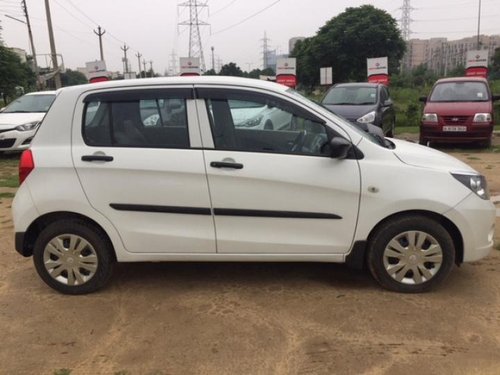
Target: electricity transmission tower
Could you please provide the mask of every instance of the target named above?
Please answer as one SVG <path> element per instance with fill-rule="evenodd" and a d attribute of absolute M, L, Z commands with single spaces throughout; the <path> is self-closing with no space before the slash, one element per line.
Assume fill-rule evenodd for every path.
<path fill-rule="evenodd" d="M 267 36 L 267 34 L 268 33 L 264 32 L 264 38 L 260 40 L 264 43 L 262 44 L 263 52 L 263 69 L 266 69 L 269 65 L 269 60 L 268 56 L 270 51 L 269 48 L 269 44 L 270 40 Z"/>
<path fill-rule="evenodd" d="M 415 9 L 410 6 L 410 0 L 403 0 L 403 5 L 400 9 L 402 10 L 402 15 L 400 20 L 401 24 L 401 28 L 402 36 L 405 41 L 409 41 L 411 34 L 411 30 L 410 26 L 412 21 L 411 16 L 411 11 Z"/>
<path fill-rule="evenodd" d="M 208 26 L 209 24 L 200 20 L 200 14 L 203 9 L 208 7 L 207 2 L 203 2 L 200 0 L 188 0 L 177 5 L 180 7 L 189 8 L 189 20 L 178 23 L 179 26 L 189 26 L 189 50 L 188 57 L 196 57 L 200 58 L 201 71 L 206 71 L 206 67 L 205 63 L 200 30 L 200 26 Z"/>

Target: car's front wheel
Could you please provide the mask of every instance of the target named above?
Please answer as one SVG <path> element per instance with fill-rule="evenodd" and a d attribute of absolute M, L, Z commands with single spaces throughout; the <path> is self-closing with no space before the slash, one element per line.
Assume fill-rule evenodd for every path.
<path fill-rule="evenodd" d="M 415 293 L 428 291 L 443 280 L 450 272 L 455 260 L 455 250 L 453 241 L 449 233 L 438 221 L 419 215 L 411 215 L 390 220 L 382 224 L 371 237 L 368 258 L 368 266 L 373 276 L 383 287 L 392 291 L 400 292 Z"/>
<path fill-rule="evenodd" d="M 114 263 L 114 258 L 110 241 L 98 228 L 79 219 L 70 219 L 53 222 L 44 228 L 36 240 L 33 252 L 34 263 L 38 273 L 47 285 L 60 292 L 67 294 L 83 294 L 92 292 L 104 286 L 111 276 Z"/>

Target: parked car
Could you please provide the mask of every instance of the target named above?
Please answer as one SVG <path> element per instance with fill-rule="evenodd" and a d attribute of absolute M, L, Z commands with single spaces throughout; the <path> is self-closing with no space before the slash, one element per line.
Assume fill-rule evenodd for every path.
<path fill-rule="evenodd" d="M 423 292 L 444 280 L 454 264 L 478 260 L 488 254 L 493 244 L 495 209 L 489 198 L 485 178 L 465 164 L 441 152 L 401 140 L 387 139 L 383 142 L 285 86 L 263 81 L 230 77 L 184 77 L 109 82 L 63 88 L 51 107 L 30 148 L 22 154 L 19 170 L 21 184 L 12 204 L 15 232 L 15 246 L 20 255 L 33 257 L 36 270 L 47 284 L 60 292 L 74 294 L 88 293 L 100 288 L 110 279 L 114 262 L 163 261 L 256 261 L 345 262 L 361 269 L 365 264 L 382 287 L 401 292 Z M 232 109 L 265 107 L 277 107 L 298 120 L 296 129 L 264 129 L 235 126 Z M 145 101 L 160 101 L 166 98 L 177 99 L 175 122 L 165 126 L 164 116 L 158 113 L 158 122 L 145 124 L 141 114 Z"/>
<path fill-rule="evenodd" d="M 369 123 L 379 127 L 387 137 L 392 137 L 394 133 L 395 123 L 395 112 L 392 100 L 390 97 L 388 88 L 382 84 L 374 83 L 341 83 L 333 86 L 328 90 L 321 102 L 326 107 L 333 112 L 356 124 L 365 124 Z"/>
<path fill-rule="evenodd" d="M 43 92 L 36 92 L 27 94 L 15 100 L 6 107 L 0 112 L 0 152 L 5 151 L 18 151 L 28 148 L 34 135 L 40 123 L 54 100 L 56 95 L 56 91 L 45 91 Z"/>
<path fill-rule="evenodd" d="M 494 123 L 493 112 L 493 101 L 500 99 L 500 96 L 495 96 L 491 94 L 487 80 L 481 77 L 456 77 L 440 79 L 434 84 L 429 96 L 420 98 L 425 104 L 420 127 L 420 144 L 441 143 L 477 143 L 488 148 L 491 144 Z"/>

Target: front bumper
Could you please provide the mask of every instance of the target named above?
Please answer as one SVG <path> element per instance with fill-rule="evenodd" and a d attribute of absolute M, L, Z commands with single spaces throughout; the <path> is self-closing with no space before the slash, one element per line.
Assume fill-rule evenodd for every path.
<path fill-rule="evenodd" d="M 13 129 L 12 130 L 6 131 L 0 133 L 0 151 L 21 151 L 27 149 L 30 145 L 33 138 L 36 132 L 36 130 L 23 131 L 23 132 Z"/>
<path fill-rule="evenodd" d="M 484 200 L 480 198 L 473 193 L 471 193 L 454 208 L 445 213 L 445 216 L 453 222 L 458 228 L 461 233 L 464 247 L 463 252 L 463 262 L 470 262 L 478 260 L 487 256 L 490 252 L 494 244 L 494 235 L 496 210 L 494 204 L 489 200 Z"/>
<path fill-rule="evenodd" d="M 450 125 L 434 124 L 426 124 L 425 122 L 420 125 L 420 139 L 423 140 L 436 142 L 463 143 L 482 142 L 487 141 L 491 138 L 493 130 L 493 124 L 471 124 L 465 125 L 466 131 L 444 131 L 442 127 Z"/>

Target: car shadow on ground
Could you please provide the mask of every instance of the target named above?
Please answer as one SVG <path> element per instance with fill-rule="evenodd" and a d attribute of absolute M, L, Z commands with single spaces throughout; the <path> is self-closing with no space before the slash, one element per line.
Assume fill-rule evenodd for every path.
<path fill-rule="evenodd" d="M 321 285 L 329 288 L 333 287 L 341 289 L 373 289 L 378 287 L 367 271 L 355 270 L 343 264 L 317 263 L 261 263 L 247 262 L 243 263 L 209 262 L 204 263 L 192 262 L 169 262 L 167 263 L 137 263 L 133 264 L 121 263 L 117 264 L 110 286 L 120 288 L 132 288 L 138 292 L 145 287 L 148 291 L 152 288 L 176 288 L 183 285 L 188 285 L 192 288 L 218 287 L 226 285 L 238 285 L 242 287 L 264 287 L 279 284 L 282 288 L 312 285 L 316 286 Z"/>

